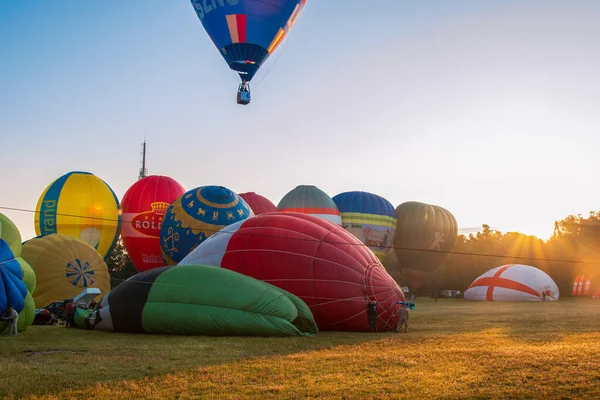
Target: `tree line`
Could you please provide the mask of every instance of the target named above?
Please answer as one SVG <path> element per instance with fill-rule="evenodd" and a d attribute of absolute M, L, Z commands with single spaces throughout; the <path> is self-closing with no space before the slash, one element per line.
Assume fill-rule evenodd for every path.
<path fill-rule="evenodd" d="M 535 236 L 512 232 L 503 233 L 492 229 L 487 225 L 482 225 L 482 230 L 475 234 L 459 235 L 452 252 L 440 268 L 437 286 L 442 289 L 456 289 L 464 292 L 475 279 L 490 269 L 507 264 L 522 264 L 534 266 L 549 274 L 557 284 L 562 297 L 571 294 L 574 280 L 578 273 L 595 274 L 600 278 L 600 212 L 592 211 L 588 216 L 578 215 L 571 215 L 559 221 L 555 221 L 554 234 L 545 241 Z"/>

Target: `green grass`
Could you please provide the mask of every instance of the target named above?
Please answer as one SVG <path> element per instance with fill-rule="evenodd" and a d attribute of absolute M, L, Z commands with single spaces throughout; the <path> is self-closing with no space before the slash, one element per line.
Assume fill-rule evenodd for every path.
<path fill-rule="evenodd" d="M 474 303 L 458 300 L 441 300 L 436 303 L 426 298 L 417 300 L 417 309 L 411 313 L 409 333 L 364 334 L 323 332 L 312 338 L 289 338 L 185 337 L 107 333 L 57 327 L 33 326 L 17 337 L 0 337 L 0 353 L 3 374 L 0 378 L 0 395 L 8 397 L 73 398 L 246 398 L 409 398 L 600 398 L 600 301 L 573 299 L 542 303 Z"/>

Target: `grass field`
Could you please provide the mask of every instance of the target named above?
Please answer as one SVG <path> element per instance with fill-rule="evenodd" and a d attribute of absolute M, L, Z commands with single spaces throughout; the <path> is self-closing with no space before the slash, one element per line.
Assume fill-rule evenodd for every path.
<path fill-rule="evenodd" d="M 312 338 L 290 338 L 184 337 L 107 333 L 57 327 L 33 326 L 17 337 L 0 337 L 0 354 L 3 372 L 0 378 L 0 397 L 53 398 L 220 398 L 366 399 L 373 398 L 534 398 L 555 399 L 600 398 L 600 301 L 576 299 L 542 303 L 475 303 L 458 300 L 434 300 L 422 298 L 416 301 L 416 310 L 411 313 L 409 333 L 364 334 L 323 332 Z"/>

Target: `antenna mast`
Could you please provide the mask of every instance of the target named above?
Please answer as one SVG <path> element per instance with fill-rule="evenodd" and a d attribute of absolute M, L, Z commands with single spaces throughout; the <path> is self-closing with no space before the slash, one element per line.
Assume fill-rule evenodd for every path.
<path fill-rule="evenodd" d="M 142 167 L 140 168 L 139 175 L 139 179 L 146 177 L 148 172 L 146 166 L 146 141 L 145 139 L 142 145 Z"/>

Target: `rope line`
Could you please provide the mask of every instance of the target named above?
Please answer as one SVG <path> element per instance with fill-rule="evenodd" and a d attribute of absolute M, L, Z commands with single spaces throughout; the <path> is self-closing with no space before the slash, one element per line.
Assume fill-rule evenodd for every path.
<path fill-rule="evenodd" d="M 437 250 L 422 248 L 395 246 L 391 245 L 389 246 L 381 246 L 380 249 L 390 249 L 414 252 L 442 254 L 496 258 L 503 258 L 541 262 L 564 263 L 590 265 L 600 265 L 600 261 L 571 260 L 567 259 L 539 257 L 531 256 L 523 256 L 504 254 L 497 254 L 459 251 L 451 250 Z M 244 235 L 267 238 L 274 238 L 282 240 L 287 240 L 313 242 L 320 242 L 335 245 L 365 246 L 363 242 L 358 243 L 311 238 L 293 238 L 262 234 L 242 232 L 225 232 L 218 229 L 208 229 L 202 228 L 203 232 L 212 233 Z M 119 220 L 115 219 L 62 213 L 53 213 L 53 216 L 62 216 L 80 218 L 93 220 L 113 222 L 117 224 Z M 0 210 L 34 213 L 40 214 L 40 211 L 12 207 L 0 206 Z M 121 220 L 122 224 L 127 223 L 131 224 L 133 222 Z M 194 225 L 188 228 L 194 230 Z"/>

